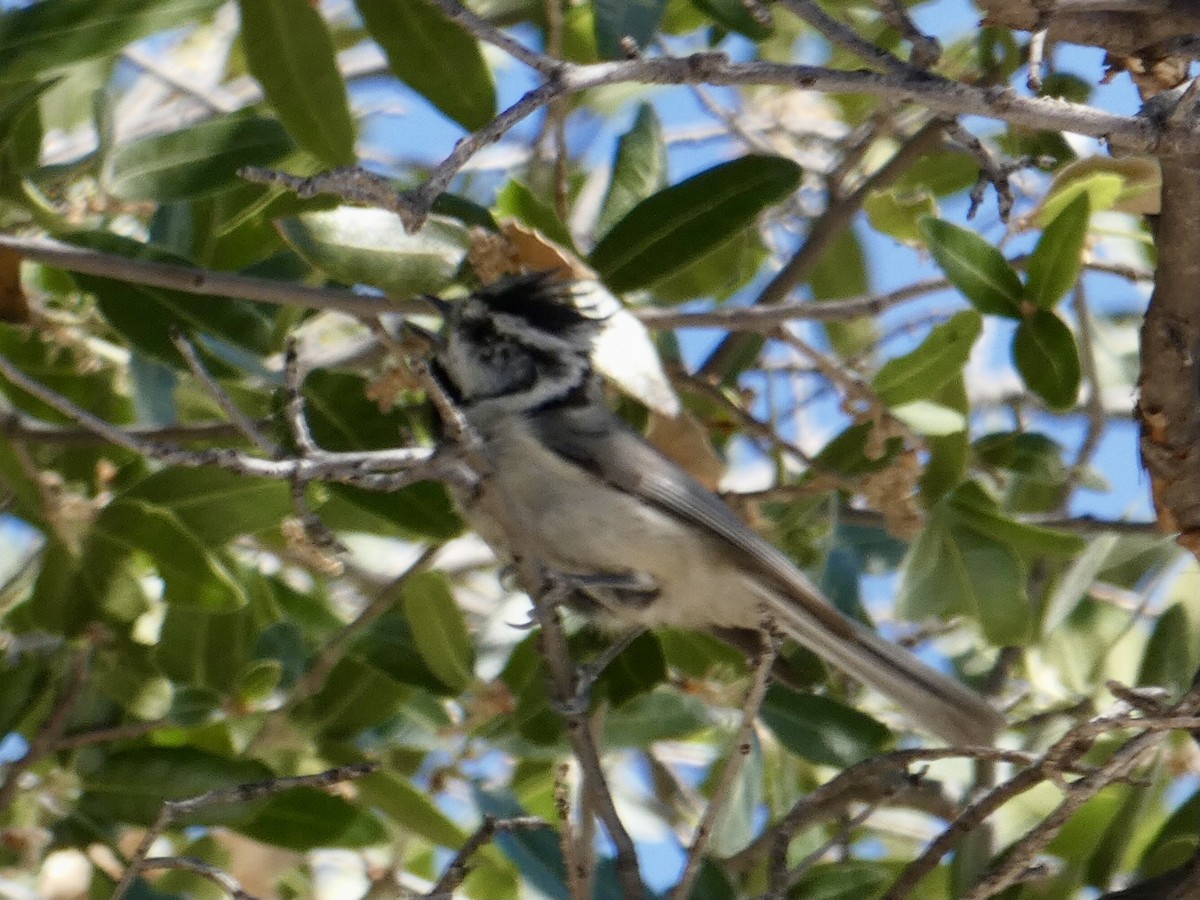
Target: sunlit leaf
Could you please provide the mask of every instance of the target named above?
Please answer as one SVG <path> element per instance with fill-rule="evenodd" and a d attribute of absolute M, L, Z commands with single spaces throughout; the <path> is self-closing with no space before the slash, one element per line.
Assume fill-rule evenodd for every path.
<path fill-rule="evenodd" d="M 1087 193 L 1083 192 L 1060 212 L 1045 228 L 1029 260 L 1027 268 L 1027 298 L 1041 309 L 1051 309 L 1076 284 L 1082 264 L 1082 253 L 1090 216 L 1090 206 Z"/>
<path fill-rule="evenodd" d="M 950 380 L 959 376 L 982 329 L 982 319 L 976 311 L 968 310 L 956 314 L 944 323 L 933 328 L 919 346 L 906 355 L 889 360 L 880 368 L 873 381 L 873 388 L 885 403 L 895 406 L 933 397 Z"/>
<path fill-rule="evenodd" d="M 337 209 L 277 220 L 277 226 L 284 239 L 304 258 L 331 277 L 347 284 L 369 284 L 397 297 L 407 297 L 422 293 L 436 293 L 446 286 L 457 271 L 469 246 L 468 230 L 453 220 L 432 216 L 417 234 L 406 233 L 399 216 L 382 210 L 341 207 Z"/>
<path fill-rule="evenodd" d="M 1019 277 L 998 250 L 974 232 L 939 219 L 928 218 L 921 220 L 921 227 L 933 257 L 951 282 L 975 308 L 984 313 L 1017 318 L 1020 314 L 1020 303 L 1024 290 Z"/>
<path fill-rule="evenodd" d="M 53 0 L 30 4 L 18 9 L 9 8 L 0 18 L 0 80 L 13 81 L 29 78 L 40 73 L 56 72 L 77 62 L 115 52 L 128 43 L 162 29 L 174 28 L 209 15 L 221 5 L 222 0 Z"/>
<path fill-rule="evenodd" d="M 282 157 L 294 148 L 294 144 L 277 120 L 255 116 L 247 112 L 239 112 L 201 122 L 186 129 L 142 139 L 119 147 L 109 160 L 107 184 L 111 192 L 124 199 L 166 202 L 211 194 L 235 182 L 237 169 L 247 165 L 264 165 Z"/>
<path fill-rule="evenodd" d="M 661 124 L 652 106 L 645 102 L 640 106 L 632 127 L 619 139 L 610 182 L 596 226 L 596 233 L 602 235 L 640 202 L 666 186 L 667 180 L 667 159 Z"/>
<path fill-rule="evenodd" d="M 354 159 L 354 124 L 351 117 L 345 83 L 338 69 L 332 40 L 317 7 L 307 0 L 239 0 L 242 42 L 249 70 L 262 86 L 268 100 L 277 112 L 285 128 L 299 144 L 327 165 L 333 167 L 349 165 Z"/>
<path fill-rule="evenodd" d="M 496 102 L 493 81 L 477 41 L 457 24 L 447 19 L 435 5 L 424 0 L 354 0 L 367 28 L 387 55 L 390 68 L 395 75 L 427 99 L 447 116 L 471 131 L 480 128 L 494 115 Z"/>
<path fill-rule="evenodd" d="M 446 578 L 439 573 L 422 573 L 411 578 L 402 591 L 402 600 L 405 614 L 412 628 L 417 649 L 425 663 L 436 676 L 451 689 L 462 691 L 473 681 L 473 646 L 461 611 L 457 605 Z"/>

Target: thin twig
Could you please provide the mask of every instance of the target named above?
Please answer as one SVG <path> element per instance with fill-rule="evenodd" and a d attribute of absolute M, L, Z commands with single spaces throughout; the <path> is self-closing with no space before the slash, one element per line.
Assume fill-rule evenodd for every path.
<path fill-rule="evenodd" d="M 410 232 L 420 228 L 433 204 L 463 167 L 483 147 L 499 140 L 521 121 L 560 97 L 608 85 L 626 83 L 649 84 L 780 85 L 825 92 L 862 93 L 890 102 L 916 102 L 935 112 L 952 115 L 981 115 L 1043 130 L 1063 130 L 1105 138 L 1116 148 L 1173 155 L 1200 147 L 1200 127 L 1193 123 L 1157 122 L 1139 116 L 1123 116 L 1064 101 L 1021 97 L 1008 87 L 983 88 L 950 80 L 905 64 L 864 41 L 862 49 L 888 68 L 888 72 L 845 71 L 821 67 L 757 61 L 734 63 L 723 53 L 700 53 L 684 57 L 642 57 L 584 65 L 563 62 L 543 83 L 530 91 L 480 129 L 461 139 L 418 188 L 399 194 L 382 179 L 360 170 L 342 170 L 311 178 L 302 178 L 260 168 L 247 168 L 240 173 L 249 181 L 283 185 L 302 194 L 333 193 L 351 202 L 367 203 L 399 213 Z M 787 0 L 792 4 L 816 7 L 810 0 Z"/>
<path fill-rule="evenodd" d="M 55 753 L 63 752 L 104 743 L 111 743 L 142 738 L 171 724 L 169 719 L 158 719 L 141 722 L 136 722 L 61 736 L 50 746 L 50 751 Z"/>
<path fill-rule="evenodd" d="M 842 47 L 872 66 L 889 73 L 906 73 L 913 70 L 909 65 L 882 48 L 865 39 L 851 28 L 828 14 L 812 0 L 780 0 L 780 3 L 809 24 L 831 43 Z"/>
<path fill-rule="evenodd" d="M 16 251 L 26 258 L 70 271 L 131 281 L 137 283 L 205 296 L 230 296 L 278 305 L 370 315 L 386 312 L 417 314 L 428 312 L 428 307 L 419 300 L 393 301 L 386 298 L 364 296 L 344 289 L 322 288 L 183 265 L 131 258 L 75 246 L 47 238 L 24 238 L 0 234 L 0 247 Z"/>
<path fill-rule="evenodd" d="M 141 870 L 160 869 L 169 869 L 186 871 L 211 881 L 236 900 L 259 900 L 255 896 L 245 891 L 238 880 L 228 873 L 202 860 L 192 857 L 149 857 L 142 862 Z"/>
<path fill-rule="evenodd" d="M 90 666 L 92 648 L 89 643 L 77 648 L 72 657 L 71 667 L 46 719 L 41 723 L 36 734 L 25 753 L 7 766 L 3 782 L 0 786 L 0 812 L 8 810 L 18 789 L 22 775 L 31 767 L 51 752 L 60 738 L 70 716 L 86 685 Z"/>
<path fill-rule="evenodd" d="M 1028 89 L 1035 94 L 1040 93 L 1043 83 L 1044 56 L 1048 30 L 1044 28 L 1039 28 L 1031 33 L 1028 52 L 1028 72 L 1026 82 Z"/>
<path fill-rule="evenodd" d="M 75 447 L 109 443 L 106 439 L 85 428 L 52 424 L 35 419 L 15 410 L 0 413 L 0 435 L 11 441 L 49 446 Z M 122 428 L 125 432 L 136 439 L 152 443 L 175 442 L 203 442 L 236 439 L 243 433 L 229 421 L 187 423 L 164 426 L 129 425 Z"/>
<path fill-rule="evenodd" d="M 421 480 L 454 480 L 461 475 L 462 467 L 452 453 L 439 453 L 423 448 L 401 448 L 392 450 L 343 453 L 316 452 L 306 457 L 276 460 L 267 460 L 228 448 L 190 451 L 169 443 L 145 440 L 133 432 L 111 424 L 86 411 L 64 396 L 28 376 L 8 358 L 0 355 L 0 373 L 19 387 L 108 442 L 166 464 L 190 467 L 217 467 L 245 475 L 281 479 L 325 480 L 357 485 L 371 490 L 396 490 Z"/>
<path fill-rule="evenodd" d="M 179 818 L 207 807 L 248 802 L 271 796 L 296 787 L 327 787 L 371 774 L 379 768 L 378 763 L 368 762 L 341 766 L 311 775 L 283 777 L 255 783 L 242 784 L 226 789 L 216 789 L 191 798 L 165 801 L 156 820 L 146 831 L 127 863 L 121 878 L 108 900 L 122 900 L 146 862 L 149 850 L 156 840 Z"/>
<path fill-rule="evenodd" d="M 853 192 L 833 202 L 813 224 L 802 247 L 775 275 L 753 302 L 759 307 L 782 303 L 796 286 L 809 279 L 828 249 L 851 222 L 872 192 L 884 188 L 902 174 L 941 140 L 943 125 L 942 121 L 934 120 L 924 125 L 896 151 L 890 160 L 873 173 Z M 703 377 L 723 377 L 729 365 L 740 357 L 747 343 L 745 335 L 729 335 L 722 340 L 701 366 L 698 373 Z"/>
<path fill-rule="evenodd" d="M 240 409 L 229 395 L 217 382 L 204 366 L 194 346 L 182 331 L 173 329 L 170 336 L 173 343 L 194 375 L 201 383 L 209 395 L 218 405 L 241 434 L 267 456 L 275 457 L 280 449 L 267 438 L 261 428 Z"/>
<path fill-rule="evenodd" d="M 768 688 L 771 670 L 778 652 L 778 642 L 773 623 L 766 621 L 761 631 L 761 648 L 753 670 L 753 679 L 743 703 L 741 722 L 732 742 L 730 750 L 708 803 L 697 825 L 688 851 L 684 870 L 670 895 L 673 900 L 688 900 L 707 850 L 717 818 L 723 811 L 745 759 L 753 749 L 751 741 L 754 724 Z"/>
<path fill-rule="evenodd" d="M 284 718 L 301 703 L 319 692 L 337 663 L 345 656 L 354 638 L 396 604 L 413 577 L 426 569 L 441 549 L 441 543 L 426 547 L 415 561 L 402 573 L 381 589 L 376 594 L 349 623 L 323 645 L 322 649 L 305 672 L 299 676 L 281 706 L 272 714 L 272 718 Z M 269 720 L 249 742 L 251 749 L 265 737 L 269 731 Z"/>
<path fill-rule="evenodd" d="M 525 816 L 502 819 L 488 815 L 483 820 L 479 827 L 472 833 L 457 852 L 439 879 L 424 896 L 431 898 L 451 897 L 470 872 L 469 863 L 471 857 L 500 833 L 548 828 L 549 824 L 539 817 Z"/>

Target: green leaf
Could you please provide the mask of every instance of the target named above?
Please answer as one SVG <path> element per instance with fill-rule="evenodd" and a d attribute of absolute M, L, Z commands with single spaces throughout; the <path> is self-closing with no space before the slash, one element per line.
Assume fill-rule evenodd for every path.
<path fill-rule="evenodd" d="M 597 687 L 612 705 L 618 707 L 635 697 L 647 693 L 667 680 L 667 670 L 662 648 L 657 635 L 651 632 L 645 632 L 632 641 L 604 670 L 597 682 Z"/>
<path fill-rule="evenodd" d="M 986 466 L 1016 474 L 1033 481 L 1049 485 L 1060 485 L 1069 472 L 1064 460 L 1062 446 L 1047 436 L 1036 432 L 1013 431 L 988 434 L 975 441 L 973 450 L 979 462 Z"/>
<path fill-rule="evenodd" d="M 962 525 L 988 537 L 1005 543 L 1018 553 L 1032 559 L 1050 556 L 1073 557 L 1083 551 L 1085 544 L 1080 536 L 1024 522 L 1019 522 L 1005 515 L 996 500 L 983 489 L 978 482 L 970 481 L 960 486 L 945 503 L 946 513 L 952 515 L 954 525 Z"/>
<path fill-rule="evenodd" d="M 574 248 L 575 244 L 566 225 L 562 222 L 557 213 L 522 182 L 514 179 L 509 181 L 498 193 L 491 212 L 498 218 L 513 218 L 539 231 L 546 237 L 565 248 Z"/>
<path fill-rule="evenodd" d="M 1137 681 L 1139 685 L 1158 685 L 1166 688 L 1173 694 L 1181 694 L 1189 688 L 1200 661 L 1200 573 L 1193 564 L 1183 571 L 1171 584 L 1169 599 L 1175 600 L 1158 618 L 1146 647 Z"/>
<path fill-rule="evenodd" d="M 445 287 L 456 274 L 469 246 L 468 230 L 456 221 L 432 216 L 418 234 L 407 234 L 398 215 L 381 210 L 340 207 L 332 210 L 279 219 L 276 224 L 285 241 L 305 259 L 332 278 L 347 284 L 365 283 L 379 288 L 392 296 L 407 297 L 422 293 L 435 293 Z"/>
<path fill-rule="evenodd" d="M 386 842 L 388 834 L 382 823 L 373 815 L 344 798 L 312 787 L 302 786 L 271 796 L 261 804 L 253 818 L 233 825 L 236 831 L 263 843 L 303 853 L 318 847 L 361 848 Z"/>
<path fill-rule="evenodd" d="M 432 671 L 425 663 L 417 647 L 416 639 L 408 620 L 399 612 L 389 611 L 374 621 L 353 644 L 352 649 L 359 656 L 399 682 L 422 688 L 434 694 L 459 694 L 458 690 L 451 690 Z"/>
<path fill-rule="evenodd" d="M 981 315 L 973 310 L 966 310 L 956 314 L 944 323 L 933 328 L 920 345 L 908 354 L 886 361 L 873 380 L 874 390 L 885 403 L 891 406 L 897 406 L 921 399 L 933 398 L 951 379 L 960 376 L 982 327 Z"/>
<path fill-rule="evenodd" d="M 239 0 L 242 42 L 249 71 L 262 86 L 268 101 L 277 112 L 285 128 L 300 145 L 330 167 L 349 166 L 354 160 L 354 130 L 344 81 L 338 69 L 332 40 L 317 7 L 308 0 Z"/>
<path fill-rule="evenodd" d="M 18 727 L 20 723 L 36 709 L 35 701 L 53 685 L 45 660 L 37 656 L 30 654 L 7 664 L 0 672 L 0 732 L 7 735 Z"/>
<path fill-rule="evenodd" d="M 601 56 L 612 59 L 625 57 L 626 53 L 622 44 L 623 38 L 631 38 L 639 49 L 645 47 L 658 28 L 668 0 L 594 0 L 596 40 Z"/>
<path fill-rule="evenodd" d="M 742 850 L 748 845 L 756 832 L 764 801 L 764 761 L 761 743 L 752 731 L 748 748 L 735 747 L 729 752 L 743 754 L 741 765 L 713 825 L 709 849 L 712 854 L 719 858 L 728 858 Z M 709 781 L 724 767 L 726 760 L 721 758 L 712 768 Z"/>
<path fill-rule="evenodd" d="M 1025 588 L 1027 573 L 1018 556 L 1005 545 L 964 528 L 951 527 L 941 516 L 935 516 L 910 548 L 901 570 L 901 581 L 896 604 L 897 614 L 909 620 L 921 621 L 931 617 L 945 618 L 959 613 L 978 622 L 987 640 L 994 645 L 1003 646 L 1025 643 L 1032 631 L 1032 607 Z"/>
<path fill-rule="evenodd" d="M 468 835 L 437 807 L 427 791 L 417 789 L 408 779 L 386 771 L 378 771 L 354 782 L 363 801 L 378 809 L 391 819 L 402 830 L 420 837 L 435 845 L 456 848 L 466 841 Z"/>
<path fill-rule="evenodd" d="M 852 859 L 818 863 L 808 868 L 794 889 L 794 895 L 809 900 L 860 900 L 864 898 L 881 896 L 885 887 L 893 882 L 897 876 L 896 865 L 889 860 L 872 861 Z M 928 877 L 921 881 L 920 888 L 923 896 L 934 897 L 950 896 L 948 887 L 943 884 L 936 886 L 930 883 L 932 879 Z M 943 867 L 935 870 L 935 875 L 943 875 L 947 868 Z"/>
<path fill-rule="evenodd" d="M 281 520 L 293 511 L 289 487 L 277 480 L 251 477 L 218 469 L 194 469 L 170 468 L 160 470 L 130 486 L 121 496 L 121 500 L 138 501 L 168 509 L 184 527 L 210 546 L 221 546 L 236 537 L 259 534 L 277 528 Z"/>
<path fill-rule="evenodd" d="M 477 41 L 427 0 L 354 0 L 368 30 L 387 56 L 390 68 L 397 77 L 427 99 L 444 114 L 470 131 L 480 128 L 494 116 L 496 103 L 495 85 Z"/>
<path fill-rule="evenodd" d="M 920 222 L 923 218 L 937 216 L 937 203 L 928 191 L 900 193 L 893 190 L 872 192 L 864 202 L 864 209 L 873 228 L 907 244 L 919 245 L 925 241 Z"/>
<path fill-rule="evenodd" d="M 165 585 L 164 597 L 167 602 L 198 606 L 210 610 L 234 610 L 246 603 L 246 596 L 239 580 L 231 574 L 198 536 L 191 531 L 168 509 L 132 499 L 123 498 L 108 505 L 98 518 L 91 532 L 89 553 L 119 557 L 134 551 L 141 551 L 150 556 Z"/>
<path fill-rule="evenodd" d="M 615 747 L 644 747 L 655 741 L 681 739 L 708 726 L 712 720 L 709 711 L 698 698 L 665 689 L 658 689 L 634 698 L 621 706 L 610 711 L 604 723 L 605 743 Z"/>
<path fill-rule="evenodd" d="M 402 597 L 405 614 L 412 628 L 417 649 L 425 663 L 438 678 L 449 687 L 460 692 L 472 684 L 474 660 L 473 648 L 463 615 L 456 602 L 447 580 L 441 573 L 426 572 L 412 577 L 404 587 Z"/>
<path fill-rule="evenodd" d="M 522 881 L 529 885 L 529 895 L 544 900 L 571 900 L 566 884 L 566 869 L 561 850 L 561 844 L 551 829 L 519 829 L 500 833 L 494 841 L 519 870 Z M 525 810 L 510 795 L 497 791 L 493 792 L 474 785 L 474 797 L 481 813 L 499 818 L 509 818 L 525 814 Z M 618 896 L 620 892 L 605 893 L 598 889 L 595 896 Z"/>
<path fill-rule="evenodd" d="M 83 773 L 82 786 L 92 799 L 101 803 L 114 818 L 135 824 L 148 825 L 153 822 L 160 812 L 164 801 L 190 798 L 212 790 L 230 788 L 240 784 L 260 782 L 272 778 L 272 772 L 260 762 L 247 759 L 231 759 L 190 747 L 171 748 L 141 748 L 116 752 L 104 759 L 97 768 Z M 252 811 L 252 805 L 235 803 L 210 806 L 188 815 L 182 820 L 183 824 L 224 824 L 244 818 Z"/>
<path fill-rule="evenodd" d="M 294 144 L 278 121 L 242 111 L 200 122 L 186 129 L 143 139 L 120 146 L 109 158 L 107 180 L 108 189 L 117 196 L 129 200 L 143 200 L 161 203 L 210 195 L 236 182 L 236 170 L 245 165 L 267 165 L 294 150 Z"/>
<path fill-rule="evenodd" d="M 319 692 L 296 707 L 294 717 L 326 738 L 348 738 L 367 728 L 381 723 L 395 716 L 405 702 L 412 696 L 414 689 L 395 681 L 380 670 L 354 655 L 347 655 L 338 661 Z"/>
<path fill-rule="evenodd" d="M 1017 274 L 998 250 L 974 232 L 939 219 L 927 218 L 921 220 L 921 227 L 932 255 L 947 277 L 972 305 L 982 313 L 1018 318 L 1021 314 L 1020 305 L 1024 289 Z"/>
<path fill-rule="evenodd" d="M 870 268 L 863 243 L 855 229 L 847 227 L 839 233 L 820 257 L 809 278 L 809 284 L 815 301 L 828 301 L 867 296 L 872 293 L 870 279 Z M 845 360 L 873 350 L 879 338 L 879 330 L 873 318 L 863 317 L 853 321 L 821 323 L 834 350 Z M 762 338 L 753 335 L 760 346 Z"/>
<path fill-rule="evenodd" d="M 104 316 L 133 343 L 153 358 L 183 368 L 184 363 L 169 337 L 172 328 L 182 326 L 208 333 L 256 353 L 270 353 L 275 347 L 270 321 L 257 307 L 246 301 L 222 297 L 200 296 L 73 272 L 72 278 L 84 289 L 94 293 Z M 72 244 L 132 258 L 190 266 L 191 261 L 158 247 L 105 231 L 69 232 L 61 237 Z M 204 362 L 214 362 L 215 373 L 219 374 L 222 363 L 209 355 Z"/>
<path fill-rule="evenodd" d="M 1040 309 L 1030 317 L 1022 320 L 1018 326 L 1012 344 L 1013 361 L 1029 389 L 1040 397 L 1051 409 L 1064 410 L 1072 408 L 1077 401 L 1082 378 L 1079 351 L 1073 334 L 1065 322 L 1053 311 Z"/>
<path fill-rule="evenodd" d="M 942 437 L 965 432 L 967 425 L 967 413 L 927 400 L 915 400 L 892 408 L 892 414 L 916 433 L 928 437 Z"/>
<path fill-rule="evenodd" d="M 710 16 L 724 27 L 742 34 L 754 41 L 760 41 L 770 37 L 774 30 L 768 17 L 767 24 L 751 14 L 747 5 L 739 0 L 692 0 L 693 5 Z"/>
<path fill-rule="evenodd" d="M 80 61 L 114 53 L 127 44 L 163 29 L 179 27 L 197 19 L 206 17 L 221 5 L 221 0 L 49 0 L 6 12 L 0 18 L 0 80 L 13 81 L 29 79 L 39 74 L 61 71 Z"/>
<path fill-rule="evenodd" d="M 761 718 L 782 744 L 794 753 L 818 764 L 844 768 L 879 753 L 892 735 L 888 728 L 870 716 L 827 697 L 811 694 L 801 694 L 775 683 L 769 688 L 760 711 Z"/>
<path fill-rule="evenodd" d="M 647 103 L 642 103 L 632 126 L 618 141 L 611 178 L 595 229 L 597 234 L 603 235 L 638 203 L 665 187 L 667 182 L 667 155 L 660 121 L 652 106 Z"/>
<path fill-rule="evenodd" d="M 249 658 L 256 633 L 246 607 L 228 612 L 216 612 L 179 604 L 169 604 L 154 651 L 155 660 L 165 675 L 178 684 L 207 686 L 226 694 L 235 686 Z"/>
<path fill-rule="evenodd" d="M 1046 226 L 1029 260 L 1027 268 L 1027 298 L 1041 309 L 1051 309 L 1076 284 L 1082 264 L 1082 252 L 1090 218 L 1090 202 L 1086 192 L 1082 192 Z"/>
<path fill-rule="evenodd" d="M 685 268 L 654 283 L 650 289 L 658 300 L 669 303 L 682 303 L 709 296 L 720 302 L 726 300 L 749 283 L 758 273 L 769 253 L 760 234 L 756 229 L 745 229 L 722 245 L 695 260 Z"/>
<path fill-rule="evenodd" d="M 642 200 L 603 237 L 590 256 L 591 262 L 612 290 L 623 291 L 647 285 L 680 270 L 751 225 L 764 209 L 790 195 L 798 186 L 802 170 L 793 162 L 783 158 L 751 155 L 712 168 Z"/>
<path fill-rule="evenodd" d="M 1042 634 L 1049 639 L 1073 612 L 1088 593 L 1111 556 L 1119 541 L 1119 536 L 1111 534 L 1101 534 L 1092 539 L 1085 550 L 1075 558 L 1068 568 L 1057 581 L 1044 604 Z"/>

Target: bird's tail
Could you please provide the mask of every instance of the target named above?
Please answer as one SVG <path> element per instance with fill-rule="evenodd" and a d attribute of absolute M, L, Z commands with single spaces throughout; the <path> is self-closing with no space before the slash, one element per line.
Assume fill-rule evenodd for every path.
<path fill-rule="evenodd" d="M 970 688 L 924 663 L 911 653 L 847 618 L 846 628 L 834 630 L 797 603 L 769 592 L 768 608 L 777 625 L 788 635 L 846 673 L 884 694 L 915 724 L 953 745 L 991 745 L 1004 723 L 1001 714 Z"/>

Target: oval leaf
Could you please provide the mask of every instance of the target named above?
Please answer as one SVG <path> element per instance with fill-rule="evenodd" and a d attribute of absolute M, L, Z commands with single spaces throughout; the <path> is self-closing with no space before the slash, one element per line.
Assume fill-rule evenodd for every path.
<path fill-rule="evenodd" d="M 310 787 L 302 786 L 272 796 L 262 803 L 256 815 L 249 821 L 234 824 L 235 830 L 266 844 L 301 852 L 323 847 L 358 848 L 384 843 L 389 835 L 379 819 L 344 798 Z"/>
<path fill-rule="evenodd" d="M 107 182 L 110 192 L 124 199 L 163 202 L 199 197 L 217 192 L 235 182 L 237 169 L 246 165 L 264 165 L 280 158 L 294 149 L 294 144 L 278 121 L 240 112 L 206 121 L 186 129 L 140 140 L 118 148 L 111 159 Z"/>
<path fill-rule="evenodd" d="M 1015 318 L 1020 316 L 1020 302 L 1023 296 L 1023 288 L 1018 276 L 998 250 L 974 232 L 939 219 L 927 218 L 921 221 L 921 227 L 932 255 L 946 276 L 973 306 L 981 312 Z"/>
<path fill-rule="evenodd" d="M 797 188 L 801 175 L 800 167 L 788 159 L 770 156 L 748 156 L 717 166 L 659 192 L 639 203 L 604 236 L 591 255 L 590 262 L 613 290 L 622 291 L 644 286 L 678 271 L 749 226 L 764 209 L 788 196 Z"/>
<path fill-rule="evenodd" d="M 411 579 L 404 589 L 402 598 L 405 614 L 412 628 L 418 652 L 429 668 L 446 686 L 462 691 L 473 681 L 473 648 L 463 616 L 444 577 L 437 573 L 424 573 Z"/>
<path fill-rule="evenodd" d="M 232 759 L 189 747 L 149 748 L 120 751 L 109 756 L 95 769 L 83 775 L 83 786 L 89 795 L 99 800 L 110 814 L 121 821 L 147 825 L 154 821 L 166 800 L 177 800 L 197 796 L 210 790 L 230 788 L 240 784 L 265 781 L 272 777 L 271 771 L 262 763 L 247 759 Z M 187 816 L 186 824 L 220 823 L 246 817 L 247 804 L 212 805 Z"/>
<path fill-rule="evenodd" d="M 1019 324 L 1012 343 L 1012 357 L 1017 368 L 1029 389 L 1039 396 L 1051 409 L 1064 410 L 1071 408 L 1077 400 L 1081 382 L 1081 366 L 1077 344 L 1069 327 L 1056 313 L 1046 310 L 1038 310 L 1034 315 Z"/>
<path fill-rule="evenodd" d="M 1029 260 L 1027 271 L 1027 298 L 1041 309 L 1050 309 L 1076 284 L 1082 264 L 1082 252 L 1090 218 L 1090 201 L 1086 191 L 1081 191 L 1077 197 L 1062 210 L 1044 230 Z"/>
<path fill-rule="evenodd" d="M 882 749 L 890 735 L 889 729 L 874 718 L 829 698 L 811 694 L 801 694 L 779 685 L 772 685 L 768 690 L 760 711 L 761 718 L 783 745 L 795 753 L 818 764 L 844 768 L 876 754 Z"/>
<path fill-rule="evenodd" d="M 306 0 L 240 0 L 242 27 L 241 34 L 248 67 L 288 131 L 302 147 L 333 168 L 348 165 L 354 161 L 354 130 L 345 85 L 337 65 L 332 39 L 315 5 Z"/>
<path fill-rule="evenodd" d="M 884 402 L 893 407 L 919 400 L 934 397 L 943 386 L 961 373 L 982 327 L 982 318 L 973 309 L 954 314 L 947 322 L 935 327 L 918 347 L 906 355 L 889 360 L 880 369 L 873 381 L 874 390 Z"/>
<path fill-rule="evenodd" d="M 480 128 L 495 114 L 496 97 L 494 83 L 477 41 L 427 0 L 354 0 L 368 30 L 387 56 L 390 68 L 397 77 L 427 99 L 444 114 L 470 131 Z"/>
<path fill-rule="evenodd" d="M 114 53 L 126 44 L 165 28 L 177 28 L 191 21 L 208 15 L 221 5 L 222 0 L 56 0 L 25 5 L 23 9 L 7 11 L 0 18 L 0 80 L 11 81 L 25 79 L 40 73 L 59 71 L 83 60 Z"/>
<path fill-rule="evenodd" d="M 235 609 L 245 604 L 246 598 L 242 585 L 225 567 L 213 552 L 169 510 L 153 504 L 123 498 L 110 504 L 97 519 L 90 536 L 89 551 L 119 557 L 135 549 L 150 556 L 165 586 L 164 599 L 216 611 Z"/>
<path fill-rule="evenodd" d="M 469 245 L 468 231 L 455 221 L 432 216 L 417 234 L 407 234 L 399 217 L 391 212 L 340 206 L 336 209 L 277 220 L 276 224 L 282 236 L 302 257 L 334 279 L 350 284 L 363 283 L 375 286 L 394 296 L 405 297 L 421 293 L 434 293 L 445 287 L 458 270 Z"/>
<path fill-rule="evenodd" d="M 652 106 L 644 102 L 639 109 L 633 125 L 619 140 L 613 165 L 612 175 L 596 227 L 597 234 L 604 234 L 642 200 L 665 187 L 667 179 L 667 159 L 661 124 Z"/>

